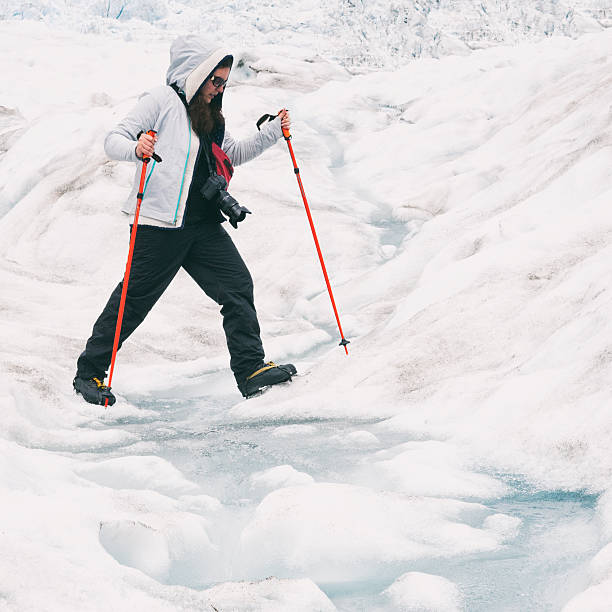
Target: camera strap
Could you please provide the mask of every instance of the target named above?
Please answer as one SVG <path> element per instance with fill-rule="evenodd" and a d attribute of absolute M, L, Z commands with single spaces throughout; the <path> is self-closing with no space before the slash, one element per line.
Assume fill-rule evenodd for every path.
<path fill-rule="evenodd" d="M 211 142 L 207 136 L 200 138 L 200 143 L 199 147 L 198 156 L 204 155 L 209 175 L 210 176 L 216 174 L 216 169 L 215 169 L 209 153 L 211 150 Z"/>

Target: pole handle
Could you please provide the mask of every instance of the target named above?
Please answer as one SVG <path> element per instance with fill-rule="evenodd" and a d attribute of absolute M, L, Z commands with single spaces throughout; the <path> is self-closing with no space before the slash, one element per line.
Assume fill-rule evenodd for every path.
<path fill-rule="evenodd" d="M 282 132 L 284 137 L 286 141 L 289 141 L 291 139 L 291 135 L 288 129 L 282 128 Z M 277 116 L 278 117 L 283 110 L 289 110 L 287 109 L 282 109 L 278 111 Z"/>
<path fill-rule="evenodd" d="M 143 156 L 142 160 L 141 160 L 143 164 L 148 164 L 151 159 L 151 158 L 155 161 L 159 163 L 163 161 L 162 160 L 161 158 L 158 154 L 154 152 L 151 156 L 152 157 Z M 154 130 L 149 130 L 148 129 L 147 134 L 151 136 L 155 136 L 158 132 Z"/>

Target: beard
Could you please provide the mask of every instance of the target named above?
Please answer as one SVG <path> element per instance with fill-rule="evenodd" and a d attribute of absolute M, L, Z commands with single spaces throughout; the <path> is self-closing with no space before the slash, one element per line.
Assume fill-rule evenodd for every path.
<path fill-rule="evenodd" d="M 188 113 L 194 130 L 198 137 L 210 136 L 217 127 L 224 125 L 224 119 L 221 110 L 220 101 L 217 96 L 209 103 L 204 100 L 203 92 L 199 92 L 190 103 L 188 107 Z"/>

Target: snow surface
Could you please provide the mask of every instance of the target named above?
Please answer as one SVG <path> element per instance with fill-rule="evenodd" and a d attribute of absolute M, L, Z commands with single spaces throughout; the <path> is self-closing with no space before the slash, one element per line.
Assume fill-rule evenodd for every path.
<path fill-rule="evenodd" d="M 163 22 L 156 31 L 152 14 L 76 32 L 59 9 L 42 21 L 0 21 L 3 78 L 0 112 L 0 473 L 0 609 L 13 610 L 492 610 L 607 610 L 612 593 L 612 485 L 610 386 L 612 380 L 611 209 L 612 30 L 465 52 L 440 59 L 425 58 L 386 70 L 349 71 L 341 43 L 304 44 L 323 17 L 315 12 L 279 42 L 269 6 L 242 39 L 224 17 L 240 65 L 235 70 L 224 102 L 228 126 L 236 136 L 250 134 L 260 114 L 291 108 L 295 149 L 349 345 L 349 357 L 337 346 L 338 334 L 284 142 L 238 170 L 230 191 L 255 213 L 232 234 L 255 278 L 256 300 L 268 358 L 294 361 L 304 376 L 245 403 L 234 388 L 217 308 L 181 273 L 119 355 L 113 386 L 120 399 L 111 409 L 88 405 L 71 392 L 74 363 L 99 312 L 124 270 L 129 228 L 119 209 L 131 186 L 132 167 L 106 159 L 101 145 L 106 131 L 132 107 L 141 91 L 164 80 L 169 42 L 180 18 L 161 2 L 151 2 Z"/>

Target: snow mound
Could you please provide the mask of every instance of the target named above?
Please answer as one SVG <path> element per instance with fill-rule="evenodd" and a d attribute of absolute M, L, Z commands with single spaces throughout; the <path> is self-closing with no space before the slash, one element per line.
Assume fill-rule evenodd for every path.
<path fill-rule="evenodd" d="M 168 496 L 177 496 L 196 493 L 200 490 L 198 486 L 184 478 L 181 472 L 164 459 L 154 456 L 129 456 L 105 460 L 94 464 L 87 464 L 82 466 L 77 470 L 78 474 L 101 485 L 118 489 L 145 489 L 155 491 Z"/>
<path fill-rule="evenodd" d="M 208 523 L 200 517 L 184 513 L 172 513 L 165 518 L 161 515 L 148 517 L 148 522 L 121 519 L 101 522 L 99 536 L 100 542 L 109 554 L 123 565 L 135 568 L 161 582 L 185 584 L 205 584 L 218 580 L 221 575 L 219 568 L 219 548 L 212 544 L 207 532 Z"/>
<path fill-rule="evenodd" d="M 390 602 L 394 610 L 405 612 L 459 612 L 461 599 L 459 590 L 454 583 L 443 577 L 419 572 L 408 572 L 399 577 L 394 583 L 383 592 Z"/>
<path fill-rule="evenodd" d="M 451 443 L 431 440 L 410 442 L 377 453 L 366 461 L 362 471 L 366 478 L 387 489 L 414 495 L 487 499 L 501 497 L 508 491 L 507 487 L 497 479 L 491 476 L 475 472 L 458 446 Z"/>
<path fill-rule="evenodd" d="M 323 592 L 310 579 L 283 580 L 271 577 L 259 582 L 225 583 L 204 591 L 220 610 L 226 610 L 250 612 L 255 610 L 263 612 L 326 612 L 334 612 L 336 608 Z"/>
<path fill-rule="evenodd" d="M 340 484 L 323 483 L 300 487 L 290 487 L 271 492 L 259 505 L 253 518 L 241 534 L 242 560 L 252 573 L 282 576 L 304 575 L 317 581 L 336 582 L 365 579 L 377 568 L 427 557 L 445 557 L 476 552 L 498 550 L 508 535 L 508 523 L 517 524 L 517 519 L 505 516 L 505 525 L 496 520 L 487 522 L 492 513 L 485 506 L 450 500 L 409 497 L 392 493 L 379 493 L 367 488 Z"/>
<path fill-rule="evenodd" d="M 313 483 L 314 479 L 308 474 L 297 470 L 289 465 L 281 465 L 251 475 L 250 480 L 252 488 L 259 490 L 272 490 L 284 487 L 306 485 Z"/>

